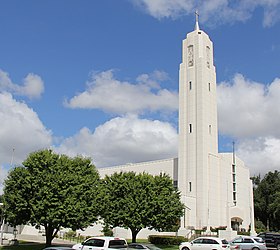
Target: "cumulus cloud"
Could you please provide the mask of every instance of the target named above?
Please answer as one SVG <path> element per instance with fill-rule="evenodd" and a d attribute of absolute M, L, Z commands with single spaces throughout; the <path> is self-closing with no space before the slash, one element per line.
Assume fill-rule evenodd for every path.
<path fill-rule="evenodd" d="M 46 129 L 40 120 L 37 114 L 24 103 L 16 101 L 11 94 L 7 93 L 0 93 L 0 122 L 1 120 L 0 135 L 1 140 L 0 143 L 0 165 L 11 161 L 12 154 L 12 150 L 15 149 L 14 158 L 14 164 L 20 164 L 30 152 L 43 148 L 49 147 L 52 143 L 52 137 L 51 132 Z"/>
<path fill-rule="evenodd" d="M 238 144 L 237 154 L 240 158 L 246 162 L 247 166 L 249 166 L 251 170 L 251 175 L 257 175 L 259 174 L 264 175 L 269 171 L 280 170 L 280 139 L 271 137 L 259 137 L 252 139 L 247 139 L 241 140 Z"/>
<path fill-rule="evenodd" d="M 178 18 L 183 15 L 193 14 L 194 10 L 198 8 L 201 15 L 201 22 L 213 25 L 219 23 L 230 23 L 238 21 L 242 21 L 243 22 L 251 18 L 254 12 L 258 8 L 263 8 L 263 26 L 268 27 L 279 21 L 280 17 L 280 4 L 279 0 L 250 0 L 242 1 L 220 0 L 215 0 L 207 1 L 201 0 L 197 1 L 191 0 L 134 0 L 133 3 L 138 7 L 157 19 L 168 18 Z"/>
<path fill-rule="evenodd" d="M 158 19 L 164 18 L 167 17 L 176 18 L 186 13 L 190 13 L 194 9 L 194 5 L 195 1 L 191 0 L 133 0 L 134 4 L 147 12 L 152 16 Z"/>
<path fill-rule="evenodd" d="M 263 174 L 269 170 L 277 169 L 280 170 L 280 159 L 278 154 L 280 147 L 280 133 L 279 129 L 280 125 L 280 79 L 276 78 L 272 83 L 266 84 L 255 82 L 246 78 L 240 74 L 236 74 L 232 80 L 228 82 L 223 82 L 218 85 L 218 109 L 219 131 L 221 134 L 233 137 L 237 142 L 237 150 L 238 154 L 251 168 L 255 174 L 261 173 Z"/>
<path fill-rule="evenodd" d="M 240 138 L 247 138 L 259 136 L 267 136 L 280 137 L 280 130 L 279 132 L 280 122 L 279 118 L 280 114 L 280 109 L 277 108 L 280 106 L 280 79 L 276 78 L 271 84 L 267 85 L 249 80 L 244 78 L 244 76 L 240 74 L 236 74 L 231 82 L 223 82 L 218 85 L 218 102 L 219 124 L 220 133 L 229 135 Z"/>
<path fill-rule="evenodd" d="M 23 79 L 23 83 L 22 85 L 14 84 L 10 78 L 8 73 L 3 71 L 0 68 L 0 91 L 5 92 L 5 91 L 21 96 L 25 96 L 31 99 L 35 98 L 39 98 L 44 91 L 44 85 L 43 81 L 40 76 L 36 75 L 37 74 L 30 73 Z"/>
<path fill-rule="evenodd" d="M 168 79 L 167 73 L 160 71 L 156 71 L 151 74 L 144 74 L 137 77 L 135 84 L 115 79 L 112 69 L 101 73 L 93 74 L 92 78 L 87 84 L 87 89 L 83 92 L 64 102 L 65 106 L 72 108 L 78 108 L 99 109 L 109 113 L 117 114 L 138 113 L 146 111 L 154 112 L 155 111 L 173 111 L 178 109 L 178 93 L 161 88 L 159 83 Z"/>
<path fill-rule="evenodd" d="M 145 119 L 140 119 L 136 116 L 130 116 L 118 117 L 113 119 L 97 127 L 93 133 L 87 128 L 83 128 L 77 134 L 72 137 L 65 139 L 57 150 L 59 152 L 74 156 L 75 154 L 87 155 L 92 157 L 97 167 L 102 167 L 133 162 L 140 162 L 150 160 L 162 159 L 177 156 L 177 130 L 168 123 L 162 122 L 157 120 L 153 121 Z"/>

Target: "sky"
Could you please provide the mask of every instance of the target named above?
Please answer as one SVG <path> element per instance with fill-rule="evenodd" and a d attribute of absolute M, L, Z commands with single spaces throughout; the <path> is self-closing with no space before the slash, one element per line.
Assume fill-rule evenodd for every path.
<path fill-rule="evenodd" d="M 182 40 L 194 29 L 195 21 L 194 11 L 198 8 L 200 28 L 209 35 L 214 44 L 214 63 L 216 67 L 219 134 L 219 152 L 231 152 L 233 140 L 237 156 L 242 159 L 250 170 L 252 176 L 280 169 L 280 0 L 104 0 L 100 1 L 84 0 L 0 0 L 0 190 L 10 168 L 21 164 L 31 152 L 49 147 L 58 153 L 73 156 L 80 155 L 91 157 L 97 168 L 129 163 L 177 157 L 178 129 L 178 80 L 182 49 Z"/>

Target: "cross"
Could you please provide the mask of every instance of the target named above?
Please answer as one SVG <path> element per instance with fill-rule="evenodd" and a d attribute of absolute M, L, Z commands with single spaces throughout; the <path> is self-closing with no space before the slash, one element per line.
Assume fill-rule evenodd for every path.
<path fill-rule="evenodd" d="M 199 14 L 197 9 L 195 12 L 196 20 L 197 24 L 198 22 L 198 20 Z"/>

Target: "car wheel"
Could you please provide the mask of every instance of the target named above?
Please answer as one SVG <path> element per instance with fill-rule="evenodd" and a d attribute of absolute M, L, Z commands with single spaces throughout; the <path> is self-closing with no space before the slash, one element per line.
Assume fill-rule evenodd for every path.
<path fill-rule="evenodd" d="M 183 247 L 182 250 L 191 250 L 187 247 Z"/>
<path fill-rule="evenodd" d="M 251 249 L 253 250 L 259 250 L 259 248 L 255 247 L 253 248 Z"/>

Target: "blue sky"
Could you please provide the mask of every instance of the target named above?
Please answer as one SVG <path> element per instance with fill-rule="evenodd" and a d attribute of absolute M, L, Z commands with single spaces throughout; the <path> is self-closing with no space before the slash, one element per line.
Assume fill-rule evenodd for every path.
<path fill-rule="evenodd" d="M 179 0 L 104 0 L 100 1 L 82 0 L 25 0 L 0 0 L 0 166 L 1 182 L 6 175 L 12 158 L 14 164 L 20 164 L 30 152 L 43 148 L 54 148 L 57 152 L 72 155 L 80 154 L 92 157 L 95 164 L 99 167 L 173 157 L 177 155 L 178 70 L 181 59 L 181 44 L 187 33 L 193 31 L 195 19 L 194 12 L 197 7 L 200 13 L 200 28 L 209 35 L 214 44 L 214 58 L 217 76 L 220 142 L 219 146 L 220 152 L 231 151 L 231 140 L 235 140 L 237 153 L 245 162 L 253 174 L 264 173 L 270 170 L 280 169 L 280 108 L 280 0 L 251 0 L 241 1 L 227 0 L 205 1 Z"/>

